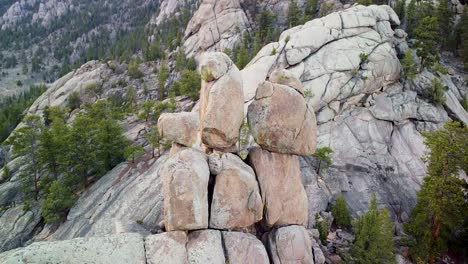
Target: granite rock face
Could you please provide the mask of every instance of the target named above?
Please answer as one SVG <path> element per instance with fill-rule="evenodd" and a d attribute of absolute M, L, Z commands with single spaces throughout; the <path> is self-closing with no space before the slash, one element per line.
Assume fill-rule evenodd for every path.
<path fill-rule="evenodd" d="M 146 264 L 188 264 L 188 257 L 186 247 L 188 240 L 186 232 L 180 231 L 174 231 L 155 235 L 151 235 L 145 238 L 145 242 Z"/>
<path fill-rule="evenodd" d="M 270 263 L 266 250 L 263 244 L 253 235 L 240 232 L 224 232 L 222 233 L 226 250 L 226 259 L 229 263 L 236 264 L 266 264 Z"/>
<path fill-rule="evenodd" d="M 26 247 L 10 251 L 0 254 L 0 262 L 5 264 L 22 263 L 64 263 L 77 264 L 81 263 L 110 264 L 123 264 L 127 263 L 146 264 L 145 251 L 143 237 L 138 234 L 126 233 L 104 237 L 78 238 L 64 241 L 46 242 L 37 242 Z"/>

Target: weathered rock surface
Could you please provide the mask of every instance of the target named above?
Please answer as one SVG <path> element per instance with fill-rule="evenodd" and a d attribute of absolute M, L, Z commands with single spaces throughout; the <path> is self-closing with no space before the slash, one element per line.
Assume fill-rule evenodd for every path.
<path fill-rule="evenodd" d="M 160 234 L 152 235 L 145 238 L 146 264 L 188 264 L 188 257 L 186 248 L 186 244 L 188 240 L 186 232 L 180 231 L 174 231 L 172 232 L 167 232 Z"/>
<path fill-rule="evenodd" d="M 257 181 L 253 169 L 244 163 L 238 156 L 228 153 L 220 157 L 222 165 L 220 172 L 216 176 L 216 181 L 213 194 L 213 199 L 211 205 L 210 224 L 210 228 L 231 230 L 249 226 L 261 220 L 263 212 L 263 205 Z"/>
<path fill-rule="evenodd" d="M 160 174 L 163 179 L 164 197 L 164 206 L 165 226 L 167 231 L 178 230 L 188 230 L 208 228 L 208 183 L 210 174 L 206 154 L 192 149 L 185 149 L 178 152 L 168 159 L 161 169 Z"/>
<path fill-rule="evenodd" d="M 190 264 L 203 264 L 207 263 L 218 264 L 225 264 L 225 259 L 224 252 L 222 244 L 222 236 L 220 231 L 216 230 L 202 230 L 200 231 L 194 231 L 189 234 L 189 241 L 187 244 L 188 259 Z"/>
<path fill-rule="evenodd" d="M 239 135 L 239 131 L 243 121 L 243 100 L 242 79 L 239 71 L 227 55 L 223 53 L 217 52 L 215 53 L 205 53 L 201 59 L 200 64 L 200 72 L 204 78 L 200 94 L 200 121 L 202 142 L 211 148 L 223 149 L 231 147 L 237 142 Z"/>
<path fill-rule="evenodd" d="M 259 85 L 256 93 L 255 100 L 250 104 L 247 115 L 252 134 L 256 142 L 265 149 L 276 152 L 288 154 L 307 155 L 314 153 L 316 146 L 316 121 L 314 111 L 307 105 L 303 95 L 303 88 L 300 82 L 286 71 L 275 72 L 270 80 L 278 82 L 274 83 L 267 81 Z"/>
<path fill-rule="evenodd" d="M 166 21 L 171 18 L 180 16 L 179 12 L 182 8 L 186 8 L 190 9 L 192 5 L 197 1 L 193 0 L 187 0 L 183 1 L 175 0 L 162 0 L 160 3 L 159 9 L 159 13 L 158 13 L 153 16 L 148 24 L 151 27 L 160 25 L 162 22 Z"/>
<path fill-rule="evenodd" d="M 163 188 L 162 179 L 158 172 L 168 157 L 164 156 L 156 160 L 140 161 L 135 167 L 127 163 L 120 164 L 101 178 L 83 195 L 79 199 L 71 209 L 66 219 L 53 234 L 49 234 L 47 228 L 39 237 L 48 237 L 52 240 L 61 240 L 82 237 L 100 236 L 126 232 L 132 232 L 147 235 L 160 229 L 158 225 L 163 219 Z"/>
<path fill-rule="evenodd" d="M 192 112 L 180 112 L 178 113 L 164 113 L 159 117 L 158 122 L 158 130 L 161 136 L 169 140 L 188 147 L 193 147 L 199 144 L 199 133 L 198 133 L 200 126 L 199 121 L 199 117 L 198 113 Z"/>
<path fill-rule="evenodd" d="M 314 258 L 312 252 L 312 242 L 305 228 L 301 226 L 286 226 L 272 231 L 268 236 L 268 244 L 272 263 L 277 264 L 309 264 L 314 263 Z"/>
<path fill-rule="evenodd" d="M 142 264 L 146 264 L 144 243 L 142 235 L 127 233 L 103 237 L 79 238 L 71 240 L 51 242 L 36 242 L 27 247 L 10 251 L 0 254 L 0 262 L 5 264 L 22 263 L 60 263 L 79 264 L 83 263 L 102 264 L 124 264 L 129 263 Z"/>
<path fill-rule="evenodd" d="M 222 232 L 222 236 L 223 236 L 227 262 L 231 264 L 266 264 L 270 263 L 266 250 L 262 242 L 252 235 L 240 232 Z"/>
<path fill-rule="evenodd" d="M 22 205 L 18 205 L 18 206 L 8 209 L 1 214 L 0 221 L 0 252 L 6 251 L 12 249 L 22 246 L 33 236 L 33 231 L 39 223 L 41 219 L 40 207 L 36 205 L 32 207 L 32 209 L 28 211 L 24 211 Z"/>
<path fill-rule="evenodd" d="M 400 64 L 390 41 L 394 35 L 391 25 L 396 25 L 400 23 L 394 11 L 389 6 L 356 6 L 306 23 L 282 32 L 279 43 L 273 43 L 265 46 L 242 72 L 244 83 L 245 98 L 246 102 L 251 101 L 259 84 L 269 77 L 275 68 L 288 68 L 302 83 L 306 91 L 310 92 L 314 96 L 308 96 L 308 104 L 317 111 L 334 100 L 343 100 L 362 93 L 370 93 L 399 80 Z M 361 54 L 368 56 L 366 60 L 361 60 Z M 277 49 L 278 53 L 272 53 L 273 46 Z"/>
<path fill-rule="evenodd" d="M 294 224 L 302 225 L 306 225 L 308 218 L 307 214 L 308 210 L 307 197 L 301 181 L 301 174 L 298 156 L 270 152 L 257 147 L 250 150 L 249 155 L 249 163 L 256 173 L 265 207 L 265 221 L 268 226 L 278 226 Z"/>

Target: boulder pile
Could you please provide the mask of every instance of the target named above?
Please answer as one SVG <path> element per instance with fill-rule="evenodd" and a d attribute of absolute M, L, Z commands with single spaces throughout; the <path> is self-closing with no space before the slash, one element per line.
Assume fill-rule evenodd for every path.
<path fill-rule="evenodd" d="M 258 85 L 255 98 L 248 108 L 247 119 L 250 131 L 256 143 L 247 150 L 249 154 L 245 162 L 239 155 L 244 118 L 244 108 L 242 78 L 238 69 L 226 54 L 217 52 L 202 54 L 199 69 L 202 76 L 202 85 L 198 117 L 193 113 L 178 113 L 162 115 L 159 122 L 161 135 L 174 142 L 169 158 L 159 172 L 163 180 L 164 198 L 164 219 L 165 233 L 153 236 L 152 241 L 161 245 L 173 245 L 168 250 L 157 249 L 158 259 L 164 263 L 181 260 L 176 263 L 324 263 L 320 260 L 314 260 L 313 246 L 311 237 L 306 229 L 308 222 L 308 201 L 302 181 L 298 155 L 308 155 L 314 153 L 316 146 L 316 120 L 313 110 L 307 106 L 302 83 L 286 70 L 273 71 L 269 80 Z M 194 124 L 199 124 L 198 129 L 194 130 Z"/>

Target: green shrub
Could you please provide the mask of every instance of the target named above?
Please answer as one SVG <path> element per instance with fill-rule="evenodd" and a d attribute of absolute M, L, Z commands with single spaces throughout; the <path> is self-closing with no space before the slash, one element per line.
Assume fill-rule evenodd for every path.
<path fill-rule="evenodd" d="M 340 195 L 337 199 L 335 204 L 332 208 L 331 212 L 334 217 L 336 225 L 343 228 L 347 228 L 351 227 L 352 218 L 343 195 Z"/>
<path fill-rule="evenodd" d="M 81 99 L 80 95 L 77 91 L 73 91 L 68 98 L 67 106 L 70 110 L 71 111 L 75 109 L 81 108 L 80 107 L 82 102 Z"/>
<path fill-rule="evenodd" d="M 133 61 L 129 64 L 128 69 L 128 75 L 134 79 L 139 79 L 143 77 L 143 73 L 140 71 L 139 66 L 136 61 Z"/>
<path fill-rule="evenodd" d="M 446 100 L 445 93 L 448 89 L 448 87 L 443 85 L 443 84 L 438 78 L 434 78 L 431 82 L 431 85 L 424 90 L 424 96 L 428 99 L 436 106 L 442 106 L 445 102 Z"/>
<path fill-rule="evenodd" d="M 318 229 L 319 233 L 319 238 L 322 244 L 325 245 L 327 244 L 327 240 L 329 225 L 327 221 L 325 220 L 320 220 L 318 213 L 316 213 L 315 218 L 315 228 Z"/>
<path fill-rule="evenodd" d="M 44 219 L 47 224 L 57 223 L 65 218 L 68 211 L 73 205 L 75 201 L 75 197 L 69 188 L 61 182 L 56 180 L 52 183 L 50 187 L 47 195 L 41 206 L 41 212 Z"/>
<path fill-rule="evenodd" d="M 318 175 L 322 171 L 320 170 L 329 168 L 332 164 L 332 160 L 331 159 L 328 155 L 334 152 L 333 151 L 331 148 L 327 147 L 322 147 L 324 148 L 318 148 L 315 153 L 310 156 L 314 157 L 319 163 L 316 171 Z"/>

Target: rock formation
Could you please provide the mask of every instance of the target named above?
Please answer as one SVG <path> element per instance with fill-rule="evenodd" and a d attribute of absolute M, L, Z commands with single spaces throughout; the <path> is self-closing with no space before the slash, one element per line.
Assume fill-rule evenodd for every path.
<path fill-rule="evenodd" d="M 198 129 L 200 125 L 199 122 L 199 117 L 197 113 L 191 112 L 180 112 L 178 113 L 164 113 L 159 117 L 158 122 L 158 130 L 162 136 L 173 142 L 189 147 L 193 147 L 199 144 L 199 136 Z"/>

